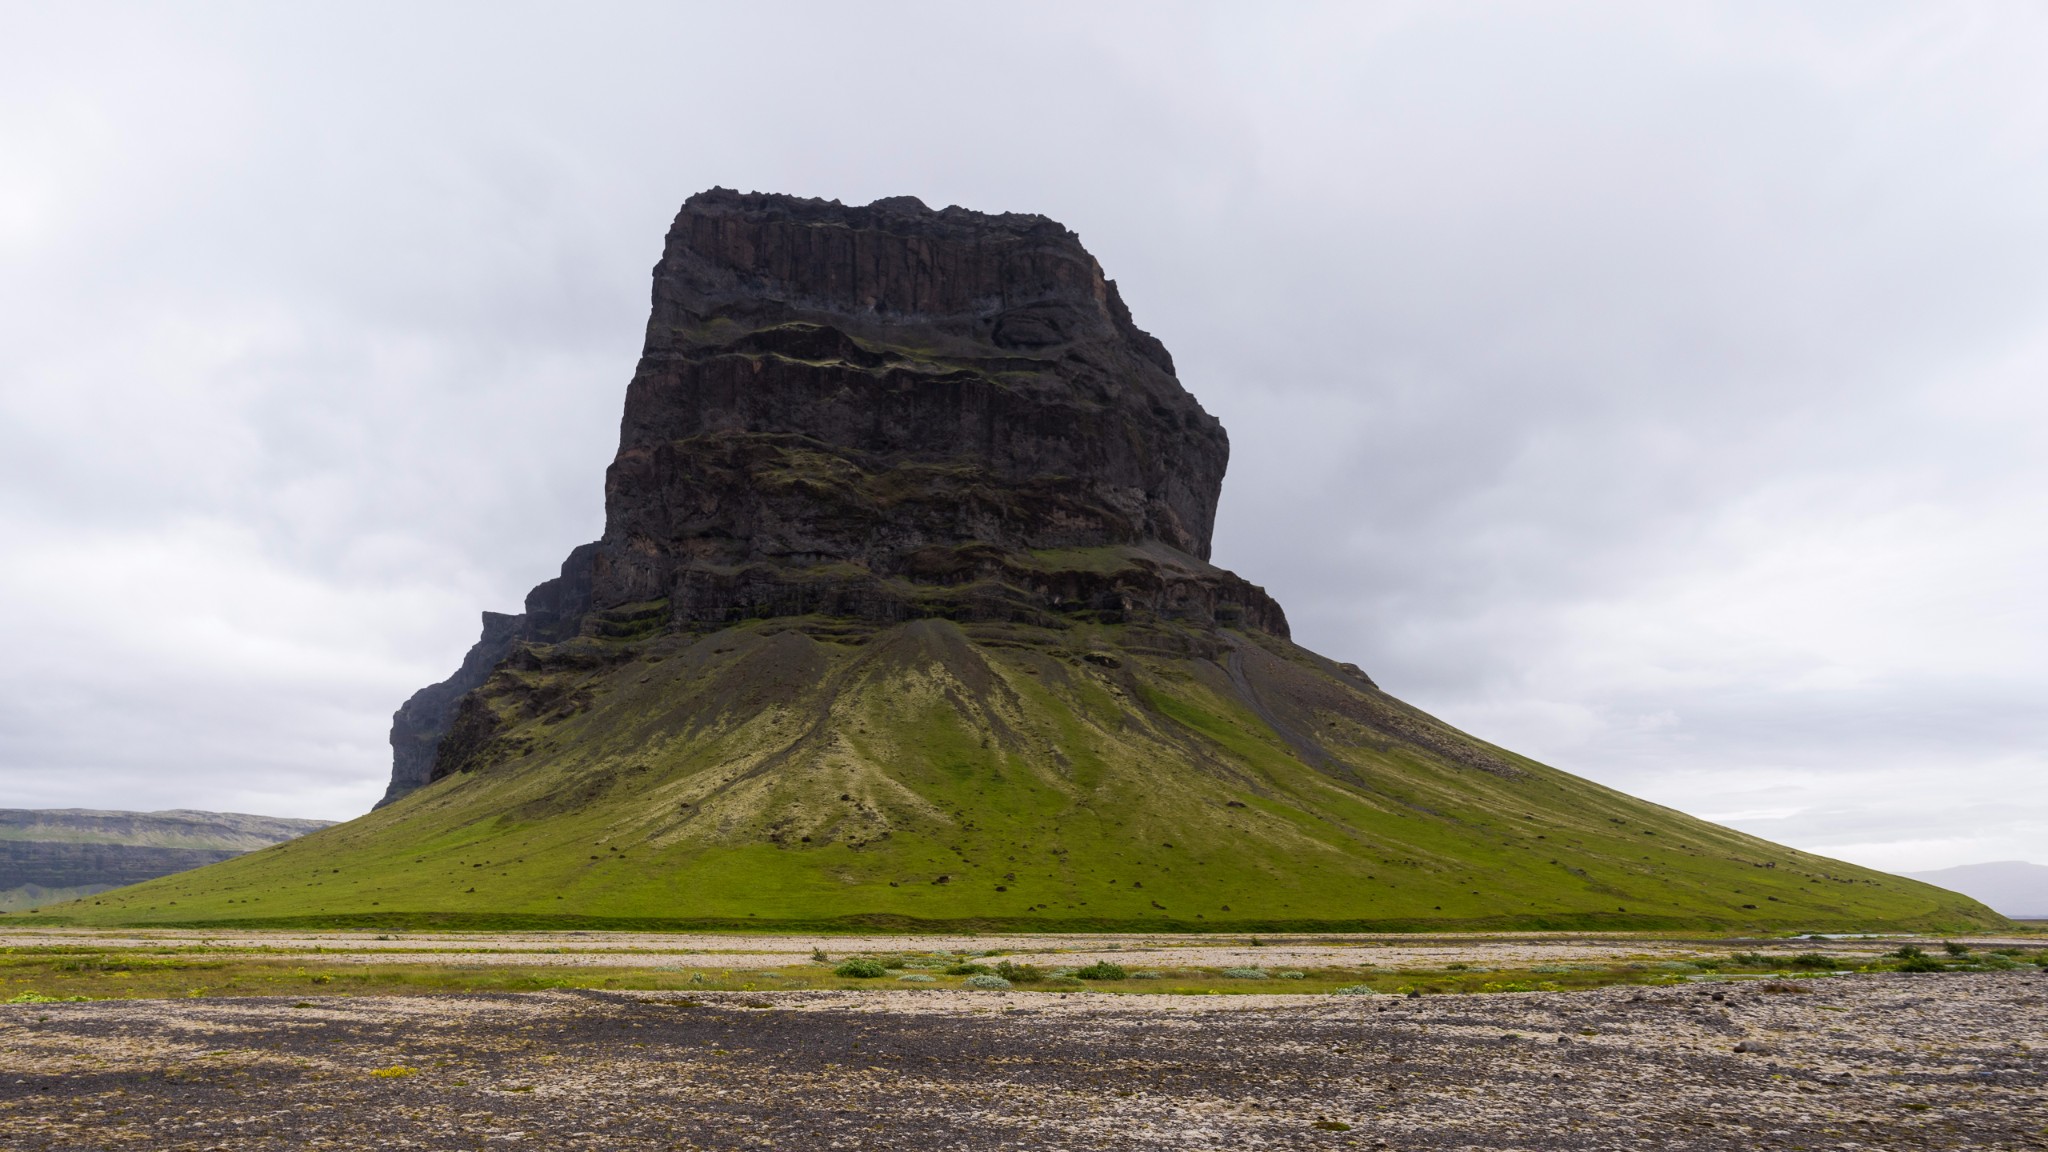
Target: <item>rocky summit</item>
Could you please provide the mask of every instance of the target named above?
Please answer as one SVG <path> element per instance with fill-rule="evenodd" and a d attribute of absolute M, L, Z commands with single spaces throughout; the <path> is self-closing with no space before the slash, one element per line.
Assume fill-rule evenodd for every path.
<path fill-rule="evenodd" d="M 1073 232 L 1042 216 L 931 209 L 909 196 L 860 205 L 713 189 L 683 205 L 654 270 L 651 314 L 606 480 L 606 526 L 512 615 L 485 614 L 483 635 L 451 679 L 420 691 L 395 716 L 391 790 L 371 815 L 280 846 L 57 910 L 76 921 L 191 924 L 1148 930 L 1487 928 L 1927 928 L 2000 922 L 1968 897 L 1782 847 L 1634 799 L 1472 738 L 1381 691 L 1361 670 L 1294 645 L 1282 610 L 1260 587 L 1208 561 L 1229 442 Z"/>

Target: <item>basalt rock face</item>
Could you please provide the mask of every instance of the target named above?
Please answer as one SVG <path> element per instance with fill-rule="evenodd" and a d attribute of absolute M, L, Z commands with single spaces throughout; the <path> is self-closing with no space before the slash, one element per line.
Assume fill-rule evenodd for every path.
<path fill-rule="evenodd" d="M 618 455 L 607 475 L 607 533 L 590 555 L 589 606 L 600 611 L 661 603 L 674 620 L 699 624 L 812 613 L 891 622 L 921 617 L 1038 619 L 1064 610 L 1210 615 L 1285 632 L 1282 613 L 1261 591 L 1205 563 L 1229 447 L 1222 427 L 1178 384 L 1164 346 L 1134 325 L 1115 288 L 1072 232 L 1041 216 L 930 210 L 907 196 L 862 207 L 717 190 L 692 198 L 677 217 L 656 270 L 646 347 L 627 394 Z M 1139 548 L 1144 557 L 1125 564 L 1062 553 Z"/>
<path fill-rule="evenodd" d="M 930 209 L 908 196 L 862 206 L 717 189 L 692 197 L 677 215 L 656 268 L 646 343 L 625 400 L 619 451 L 606 476 L 606 534 L 572 553 L 558 577 L 533 589 L 520 616 L 485 615 L 485 633 L 453 678 L 418 692 L 393 719 L 394 773 L 384 804 L 426 783 L 461 700 L 519 645 L 716 628 L 765 617 L 814 616 L 882 626 L 922 618 L 1038 625 L 1156 620 L 1288 634 L 1284 612 L 1262 589 L 1207 562 L 1229 444 L 1223 428 L 1179 383 L 1165 346 L 1135 325 L 1114 284 L 1071 231 L 1044 216 Z"/>
<path fill-rule="evenodd" d="M 857 209 L 772 197 L 713 194 L 694 198 L 678 218 L 658 268 L 646 350 L 627 399 L 620 458 L 611 471 L 609 540 L 711 564 L 832 557 L 893 569 L 909 551 L 971 539 L 1015 549 L 1087 547 L 1157 539 L 1205 559 L 1229 447 L 1222 428 L 1176 381 L 1164 347 L 1132 324 L 1115 288 L 1071 232 L 1042 217 L 927 211 L 910 199 Z M 690 499 L 705 477 L 737 469 L 766 476 L 737 501 Z M 659 589 L 620 573 L 612 586 L 622 595 Z M 809 499 L 778 500 L 773 480 L 785 478 Z M 896 472 L 894 493 L 860 480 Z"/>
<path fill-rule="evenodd" d="M 381 807 L 430 781 L 436 751 L 452 723 L 461 697 L 483 684 L 495 668 L 527 634 L 527 616 L 483 612 L 482 637 L 471 647 L 459 669 L 446 680 L 419 690 L 394 714 L 390 740 L 393 750 L 393 772 L 387 791 L 376 807 Z"/>

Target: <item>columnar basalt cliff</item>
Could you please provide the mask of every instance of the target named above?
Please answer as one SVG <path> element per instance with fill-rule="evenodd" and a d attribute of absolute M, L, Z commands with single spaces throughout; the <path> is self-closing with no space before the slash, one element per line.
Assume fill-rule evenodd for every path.
<path fill-rule="evenodd" d="M 460 700 L 521 643 L 641 635 L 660 628 L 712 629 L 755 618 L 817 616 L 882 624 L 934 617 L 964 622 L 1169 621 L 1243 626 L 1286 637 L 1285 613 L 1261 588 L 1206 562 L 1229 446 L 1223 427 L 1179 384 L 1165 346 L 1135 325 L 1114 284 L 1071 231 L 1043 216 L 931 209 L 909 196 L 864 205 L 715 189 L 689 198 L 670 229 L 655 276 L 645 348 L 626 395 L 619 453 L 607 472 L 605 537 L 572 553 L 558 577 L 533 589 L 520 616 L 485 613 L 483 636 L 451 679 L 421 690 L 393 718 L 394 773 L 384 804 L 426 783 Z"/>

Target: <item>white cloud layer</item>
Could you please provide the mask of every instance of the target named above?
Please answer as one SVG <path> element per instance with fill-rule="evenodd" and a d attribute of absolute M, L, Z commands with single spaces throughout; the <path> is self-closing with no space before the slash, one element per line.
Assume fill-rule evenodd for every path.
<path fill-rule="evenodd" d="M 1487 738 L 1635 793 L 1801 846 L 1897 869 L 2044 855 L 2048 753 L 2048 388 L 2048 19 L 2033 5 L 1124 6 L 345 5 L 9 6 L 0 51 L 0 534 L 0 805 L 187 806 L 348 817 L 382 791 L 389 712 L 413 689 L 452 670 L 485 607 L 505 609 L 601 527 L 601 477 L 644 320 L 647 270 L 678 202 L 712 184 L 866 201 L 884 195 L 1050 215 L 1078 230 L 1234 437 L 1217 556 L 1279 596 L 1304 644 L 1366 666 L 1390 689 Z"/>

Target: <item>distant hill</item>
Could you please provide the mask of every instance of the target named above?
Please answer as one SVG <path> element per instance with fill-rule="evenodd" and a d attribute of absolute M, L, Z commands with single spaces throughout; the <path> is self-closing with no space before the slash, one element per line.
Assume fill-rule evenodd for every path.
<path fill-rule="evenodd" d="M 11 911 L 92 895 L 112 888 L 215 863 L 329 826 L 333 822 L 186 810 L 145 813 L 78 809 L 31 810 L 0 809 L 0 911 Z"/>
<path fill-rule="evenodd" d="M 1907 877 L 1968 895 L 2009 917 L 2048 920 L 2048 866 L 2020 861 L 1999 861 L 1958 866 L 1934 871 L 1900 874 Z"/>

